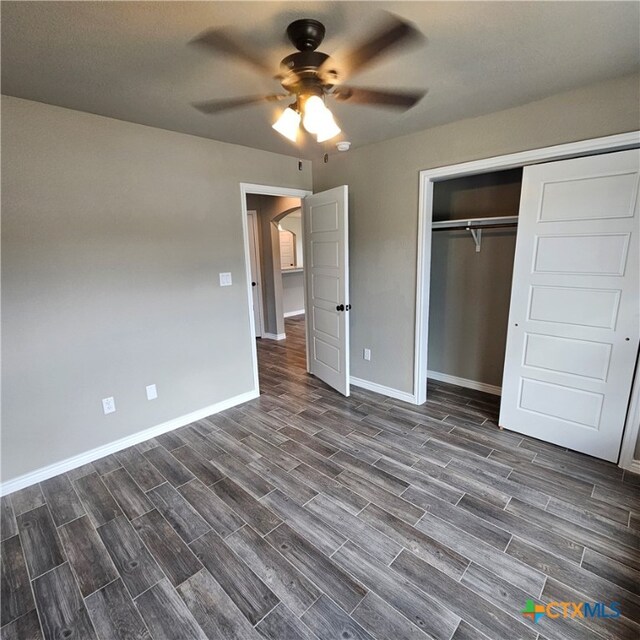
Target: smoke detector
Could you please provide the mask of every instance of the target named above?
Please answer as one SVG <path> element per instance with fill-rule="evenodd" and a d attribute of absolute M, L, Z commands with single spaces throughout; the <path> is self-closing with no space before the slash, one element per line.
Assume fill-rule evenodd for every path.
<path fill-rule="evenodd" d="M 341 141 L 337 143 L 336 144 L 337 150 L 341 152 L 344 152 L 349 150 L 351 145 L 351 142 L 347 141 Z"/>

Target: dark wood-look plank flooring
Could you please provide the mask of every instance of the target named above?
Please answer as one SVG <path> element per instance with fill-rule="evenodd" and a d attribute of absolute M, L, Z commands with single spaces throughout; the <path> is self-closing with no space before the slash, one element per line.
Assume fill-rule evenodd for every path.
<path fill-rule="evenodd" d="M 428 404 L 418 407 L 355 388 L 347 399 L 305 372 L 304 323 L 301 317 L 286 320 L 286 341 L 258 340 L 261 397 L 2 498 L 2 534 L 1 637 L 10 640 L 69 638 L 134 639 L 403 640 L 628 640 L 640 638 L 640 478 L 602 461 L 497 428 L 499 398 L 430 380 Z M 540 603 L 555 601 L 620 602 L 621 618 L 526 620 L 521 613 L 528 598 Z"/>

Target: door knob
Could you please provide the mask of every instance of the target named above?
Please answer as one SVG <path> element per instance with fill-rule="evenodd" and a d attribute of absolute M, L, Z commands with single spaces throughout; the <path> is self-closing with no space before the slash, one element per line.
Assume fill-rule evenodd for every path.
<path fill-rule="evenodd" d="M 345 309 L 345 308 L 344 304 L 339 304 L 341 305 L 337 305 L 336 308 L 337 311 L 344 311 Z"/>
<path fill-rule="evenodd" d="M 256 282 L 251 282 L 252 287 L 254 287 L 258 284 Z"/>

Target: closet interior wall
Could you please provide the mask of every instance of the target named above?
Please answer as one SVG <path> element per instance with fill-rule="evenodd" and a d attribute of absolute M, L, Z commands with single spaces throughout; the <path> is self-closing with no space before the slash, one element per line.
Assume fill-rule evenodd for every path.
<path fill-rule="evenodd" d="M 497 387 L 501 387 L 505 352 L 506 339 L 517 226 L 500 228 L 486 228 L 482 230 L 481 247 L 479 253 L 469 231 L 440 229 L 433 232 L 430 294 L 428 363 L 429 375 L 433 372 Z M 522 175 L 522 168 L 436 182 L 434 186 L 433 221 L 454 220 L 518 215 Z"/>

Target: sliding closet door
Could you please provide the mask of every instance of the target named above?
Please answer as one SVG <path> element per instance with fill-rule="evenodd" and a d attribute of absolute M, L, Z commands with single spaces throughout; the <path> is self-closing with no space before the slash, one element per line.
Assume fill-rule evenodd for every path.
<path fill-rule="evenodd" d="M 618 457 L 639 341 L 639 220 L 638 209 L 639 151 L 633 150 L 525 167 L 524 171 L 504 374 L 500 426 L 612 462 Z"/>

